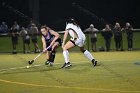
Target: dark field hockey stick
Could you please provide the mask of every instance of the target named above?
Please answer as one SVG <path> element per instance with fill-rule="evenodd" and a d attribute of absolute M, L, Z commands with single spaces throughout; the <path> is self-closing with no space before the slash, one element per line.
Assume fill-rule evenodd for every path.
<path fill-rule="evenodd" d="M 36 56 L 33 60 L 29 61 L 28 62 L 29 66 L 30 65 L 39 57 L 45 52 L 47 51 L 45 50 L 47 50 L 52 46 L 48 46 L 48 47 Z"/>

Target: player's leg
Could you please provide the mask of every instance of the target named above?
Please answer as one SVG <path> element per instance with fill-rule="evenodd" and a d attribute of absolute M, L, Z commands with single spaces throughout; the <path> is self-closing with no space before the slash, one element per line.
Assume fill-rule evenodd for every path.
<path fill-rule="evenodd" d="M 84 52 L 85 57 L 87 57 L 93 64 L 93 66 L 96 66 L 97 62 L 90 52 L 89 51 L 84 49 L 84 47 L 80 47 L 80 50 L 83 54 Z"/>
<path fill-rule="evenodd" d="M 60 46 L 59 42 L 55 42 L 53 46 L 52 47 L 52 51 L 51 51 L 49 60 L 50 62 L 50 66 L 54 66 L 53 65 L 55 59 L 56 49 Z"/>
<path fill-rule="evenodd" d="M 69 49 L 75 46 L 75 42 L 73 41 L 68 41 L 63 48 L 63 54 L 65 62 L 65 63 L 62 67 L 62 68 L 66 68 L 72 66 L 70 63 L 69 58 L 69 53 L 68 49 Z"/>
<path fill-rule="evenodd" d="M 46 56 L 45 54 L 46 58 L 45 65 L 48 65 L 50 62 L 50 51 L 46 51 Z"/>
<path fill-rule="evenodd" d="M 92 62 L 95 67 L 97 63 L 97 62 L 90 52 L 88 50 L 84 49 L 84 44 L 85 40 L 77 40 L 75 43 L 80 49 L 81 52 L 84 53 L 85 57 L 86 57 Z"/>
<path fill-rule="evenodd" d="M 56 52 L 53 50 L 50 54 L 50 59 L 49 57 L 50 64 L 49 62 L 50 66 L 53 66 L 55 57 Z"/>

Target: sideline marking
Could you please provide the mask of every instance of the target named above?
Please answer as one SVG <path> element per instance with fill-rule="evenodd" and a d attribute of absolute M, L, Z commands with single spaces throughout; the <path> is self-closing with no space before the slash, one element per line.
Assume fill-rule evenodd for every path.
<path fill-rule="evenodd" d="M 75 87 L 61 86 L 51 86 L 36 84 L 27 83 L 19 82 L 11 81 L 0 79 L 0 82 L 8 83 L 20 85 L 30 86 L 35 87 L 41 87 L 54 88 L 60 88 L 64 89 L 62 88 L 68 89 L 72 88 L 73 89 L 86 90 L 91 90 L 104 91 L 110 91 L 114 92 L 112 91 L 117 92 L 125 92 L 129 93 L 127 92 L 134 93 L 140 93 L 140 91 L 133 91 L 119 90 L 108 89 L 98 88 L 91 88 L 79 87 Z"/>

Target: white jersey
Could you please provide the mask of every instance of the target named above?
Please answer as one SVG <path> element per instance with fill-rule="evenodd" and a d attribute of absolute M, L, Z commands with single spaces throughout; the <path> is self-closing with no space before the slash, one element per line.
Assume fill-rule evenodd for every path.
<path fill-rule="evenodd" d="M 66 30 L 68 30 L 69 34 L 72 38 L 74 40 L 75 39 L 74 32 L 76 33 L 78 37 L 75 42 L 76 45 L 80 47 L 84 46 L 85 41 L 86 39 L 85 35 L 82 31 L 80 27 L 78 27 L 75 25 L 71 23 L 69 23 L 68 25 L 67 23 Z"/>
<path fill-rule="evenodd" d="M 71 23 L 69 23 L 68 25 L 67 23 L 66 30 L 69 30 L 69 33 L 72 38 L 76 38 L 74 36 L 74 32 L 77 34 L 78 38 L 78 39 L 85 40 L 85 35 L 82 31 L 80 27 L 78 27 L 75 25 Z"/>

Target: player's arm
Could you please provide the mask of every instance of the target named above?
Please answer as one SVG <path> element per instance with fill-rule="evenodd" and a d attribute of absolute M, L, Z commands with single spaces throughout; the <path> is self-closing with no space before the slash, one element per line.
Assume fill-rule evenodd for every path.
<path fill-rule="evenodd" d="M 47 49 L 46 48 L 46 42 L 44 37 L 42 35 L 42 38 L 43 50 Z"/>
<path fill-rule="evenodd" d="M 64 37 L 63 35 L 63 39 L 62 48 L 64 46 L 68 35 L 68 30 L 65 30 Z"/>
<path fill-rule="evenodd" d="M 53 40 L 50 45 L 52 46 L 55 42 L 60 36 L 58 33 L 53 30 L 50 30 L 50 33 L 55 36 Z"/>

